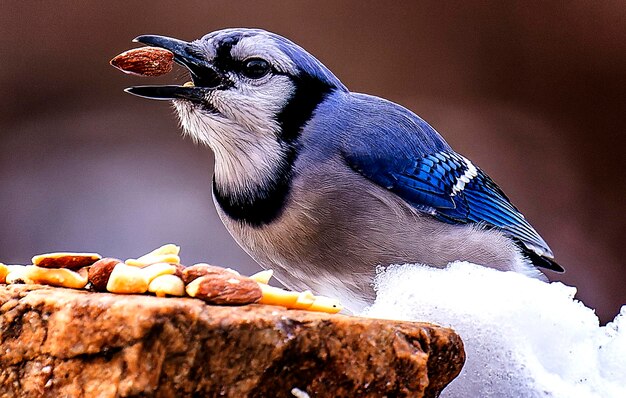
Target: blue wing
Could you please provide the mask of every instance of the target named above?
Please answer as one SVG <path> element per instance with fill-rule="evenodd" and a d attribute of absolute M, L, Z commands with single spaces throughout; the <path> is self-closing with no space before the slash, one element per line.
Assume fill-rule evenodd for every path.
<path fill-rule="evenodd" d="M 546 243 L 494 182 L 481 170 L 464 157 L 450 150 L 446 150 L 414 157 L 394 158 L 382 156 L 368 156 L 358 151 L 344 153 L 344 157 L 351 167 L 369 179 L 397 194 L 417 209 L 431 215 L 441 221 L 452 224 L 480 223 L 486 227 L 497 228 L 539 256 L 551 258 L 552 252 Z"/>

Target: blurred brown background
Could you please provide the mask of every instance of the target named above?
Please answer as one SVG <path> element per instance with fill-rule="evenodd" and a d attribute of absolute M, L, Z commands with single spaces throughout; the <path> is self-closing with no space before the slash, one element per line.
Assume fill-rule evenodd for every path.
<path fill-rule="evenodd" d="M 123 75 L 107 65 L 111 56 L 134 46 L 129 40 L 142 33 L 163 34 L 189 40 L 223 27 L 261 27 L 289 37 L 318 57 L 352 90 L 383 96 L 405 105 L 433 124 L 457 150 L 474 160 L 498 182 L 549 243 L 568 273 L 548 276 L 579 288 L 579 297 L 605 320 L 611 319 L 626 300 L 626 262 L 622 259 L 626 225 L 623 196 L 626 192 L 623 118 L 626 114 L 626 2 L 584 2 L 456 2 L 424 1 L 420 2 L 328 1 L 295 2 L 209 1 L 178 2 L 151 1 L 133 5 L 129 2 L 71 1 L 2 1 L 0 8 L 0 259 L 6 263 L 26 263 L 34 253 L 61 250 L 95 251 L 124 258 L 138 255 L 168 241 L 181 244 L 184 263 L 207 261 L 251 272 L 258 268 L 229 237 L 216 216 L 210 196 L 211 152 L 181 138 L 176 119 L 168 104 L 142 100 L 122 93 L 124 86 L 159 82 Z M 160 81 L 184 80 L 181 74 Z"/>

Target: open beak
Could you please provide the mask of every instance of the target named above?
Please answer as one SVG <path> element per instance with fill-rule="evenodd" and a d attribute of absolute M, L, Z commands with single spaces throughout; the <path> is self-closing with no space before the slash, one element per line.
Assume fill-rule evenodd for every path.
<path fill-rule="evenodd" d="M 222 87 L 228 83 L 227 79 L 210 63 L 203 57 L 201 49 L 191 43 L 172 38 L 155 35 L 142 35 L 132 41 L 155 47 L 159 47 L 168 50 L 174 54 L 174 61 L 184 66 L 189 70 L 193 84 L 188 83 L 182 86 L 172 85 L 161 85 L 139 86 L 130 87 L 124 90 L 131 94 L 146 98 L 161 100 L 186 99 L 192 101 L 201 101 L 205 99 L 207 92 Z"/>

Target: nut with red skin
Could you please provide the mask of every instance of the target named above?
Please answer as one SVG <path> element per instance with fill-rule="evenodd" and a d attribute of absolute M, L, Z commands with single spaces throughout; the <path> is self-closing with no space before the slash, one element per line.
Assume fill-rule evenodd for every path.
<path fill-rule="evenodd" d="M 115 57 L 110 62 L 111 65 L 125 73 L 142 76 L 160 76 L 171 72 L 174 61 L 174 56 L 172 52 L 164 49 L 152 47 L 140 47 L 142 48 L 132 49 L 122 53 Z"/>
<path fill-rule="evenodd" d="M 94 263 L 89 269 L 88 274 L 88 279 L 92 286 L 94 290 L 102 292 L 106 292 L 107 291 L 106 287 L 111 273 L 116 265 L 122 262 L 121 260 L 114 258 L 104 258 Z"/>
<path fill-rule="evenodd" d="M 214 273 L 199 277 L 186 286 L 186 291 L 189 296 L 201 299 L 209 304 L 222 305 L 243 305 L 256 303 L 261 299 L 262 293 L 260 288 L 257 282 L 249 278 L 236 275 L 229 273 L 225 274 L 221 273 Z"/>
<path fill-rule="evenodd" d="M 53 253 L 49 253 L 37 255 L 32 258 L 33 265 L 45 268 L 66 268 L 72 270 L 77 270 L 83 267 L 88 266 L 102 258 L 98 253 L 85 253 L 63 252 L 55 252 Z"/>
<path fill-rule="evenodd" d="M 174 274 L 174 275 L 182 279 L 183 273 L 184 271 L 187 267 L 181 264 L 177 264 L 169 263 L 177 268 Z"/>
<path fill-rule="evenodd" d="M 202 276 L 215 274 L 220 275 L 232 276 L 234 274 L 224 268 L 203 263 L 199 263 L 185 268 L 182 272 L 182 277 L 183 281 L 186 285 L 190 283 L 196 279 Z"/>

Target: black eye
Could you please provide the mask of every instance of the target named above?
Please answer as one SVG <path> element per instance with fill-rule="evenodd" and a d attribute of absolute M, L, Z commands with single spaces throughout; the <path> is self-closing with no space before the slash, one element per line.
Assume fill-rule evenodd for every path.
<path fill-rule="evenodd" d="M 270 72 L 271 68 L 269 62 L 263 59 L 259 58 L 252 58 L 244 61 L 243 66 L 242 72 L 246 77 L 254 79 L 258 79 L 266 75 Z"/>

